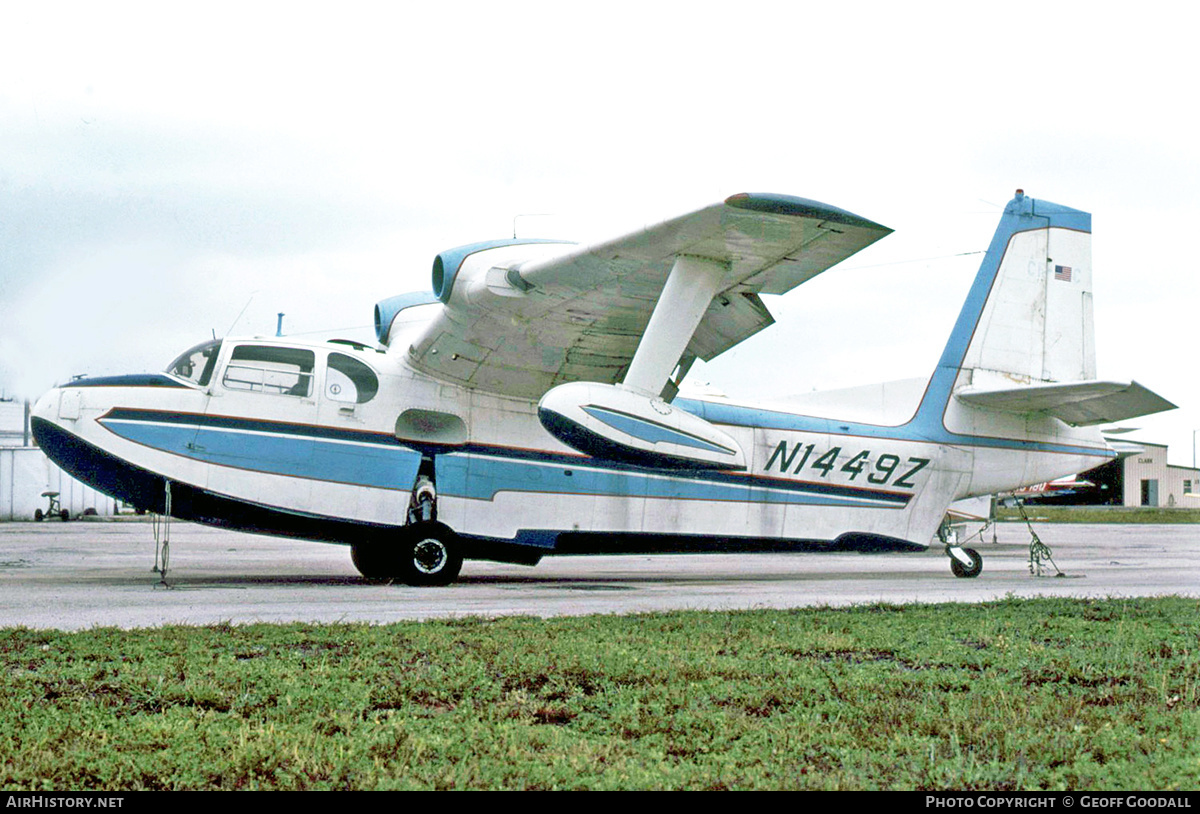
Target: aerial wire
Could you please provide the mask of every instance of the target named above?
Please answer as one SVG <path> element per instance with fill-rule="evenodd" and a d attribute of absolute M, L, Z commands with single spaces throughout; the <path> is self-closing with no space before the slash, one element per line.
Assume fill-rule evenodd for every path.
<path fill-rule="evenodd" d="M 225 337 L 232 333 L 233 329 L 240 320 L 256 295 L 260 292 L 257 290 L 252 292 L 246 303 L 233 322 L 225 333 Z"/>

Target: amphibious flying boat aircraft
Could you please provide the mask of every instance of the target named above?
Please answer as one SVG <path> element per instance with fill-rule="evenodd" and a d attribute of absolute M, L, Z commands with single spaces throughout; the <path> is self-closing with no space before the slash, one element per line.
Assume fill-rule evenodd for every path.
<path fill-rule="evenodd" d="M 59 466 L 99 490 L 147 510 L 208 524 L 349 545 L 362 575 L 439 585 L 455 580 L 465 557 L 534 564 L 544 555 L 583 552 L 927 548 L 951 502 L 1082 472 L 1112 457 L 1096 425 L 1173 407 L 1136 383 L 1096 380 L 1093 340 L 1090 214 L 1018 194 L 1006 209 L 932 377 L 917 384 L 917 407 L 898 414 L 894 396 L 907 388 L 893 383 L 771 406 L 677 396 L 692 362 L 712 358 L 774 322 L 759 295 L 786 293 L 891 232 L 887 228 L 833 206 L 780 194 L 743 194 L 607 242 L 584 246 L 545 241 L 503 240 L 445 250 L 433 262 L 432 293 L 397 296 L 375 306 L 378 346 L 255 338 L 213 340 L 184 352 L 161 374 L 82 379 L 53 390 L 39 400 L 31 423 L 38 443 Z M 947 545 L 954 574 L 974 577 L 983 565 L 977 551 Z"/>

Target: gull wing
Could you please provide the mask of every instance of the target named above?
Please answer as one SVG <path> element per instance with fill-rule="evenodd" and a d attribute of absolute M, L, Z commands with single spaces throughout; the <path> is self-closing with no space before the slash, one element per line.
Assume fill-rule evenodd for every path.
<path fill-rule="evenodd" d="M 683 350 L 680 355 L 668 350 L 670 368 L 685 371 L 695 358 L 709 360 L 774 322 L 758 294 L 780 294 L 797 287 L 892 231 L 842 209 L 802 198 L 770 194 L 740 194 L 705 208 L 605 242 L 582 246 L 547 243 L 510 245 L 480 244 L 478 250 L 443 253 L 435 263 L 435 292 L 445 306 L 408 348 L 410 364 L 431 375 L 489 391 L 535 399 L 554 386 L 571 381 L 622 382 L 674 269 L 682 258 L 694 259 L 713 269 L 691 317 L 671 322 L 667 331 Z"/>

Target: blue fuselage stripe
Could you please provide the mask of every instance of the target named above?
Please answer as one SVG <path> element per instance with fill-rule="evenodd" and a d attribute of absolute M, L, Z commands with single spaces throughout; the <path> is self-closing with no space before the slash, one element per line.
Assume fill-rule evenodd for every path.
<path fill-rule="evenodd" d="M 837 506 L 904 508 L 911 499 L 910 493 L 724 472 L 666 472 L 574 455 L 483 445 L 470 445 L 441 452 L 437 457 L 437 486 L 441 495 L 490 500 L 501 492 L 519 492 Z M 103 426 L 126 440 L 202 462 L 277 475 L 330 481 L 383 489 L 411 490 L 422 454 L 404 446 L 391 436 L 251 419 L 118 408 L 101 418 Z"/>
<path fill-rule="evenodd" d="M 102 425 L 122 438 L 155 449 L 206 463 L 277 475 L 403 491 L 411 490 L 422 455 L 387 436 L 331 431 L 324 428 L 208 416 L 188 415 L 115 410 L 100 420 Z"/>
<path fill-rule="evenodd" d="M 676 499 L 875 508 L 904 508 L 912 495 L 888 491 L 720 472 L 671 472 L 636 469 L 594 459 L 554 460 L 558 456 L 532 457 L 526 453 L 515 455 L 501 448 L 481 447 L 469 451 L 444 454 L 437 457 L 437 479 L 439 494 L 475 499 L 491 500 L 500 492 L 521 492 L 659 499 Z"/>

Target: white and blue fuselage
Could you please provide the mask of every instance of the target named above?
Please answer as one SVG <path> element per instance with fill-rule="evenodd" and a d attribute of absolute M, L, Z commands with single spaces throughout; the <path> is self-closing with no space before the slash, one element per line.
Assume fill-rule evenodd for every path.
<path fill-rule="evenodd" d="M 650 468 L 586 456 L 552 438 L 538 420 L 536 403 L 461 389 L 407 369 L 390 355 L 326 344 L 300 344 L 277 339 L 228 339 L 218 345 L 214 379 L 206 386 L 168 374 L 81 380 L 46 394 L 34 408 L 34 431 L 41 447 L 71 474 L 129 504 L 165 512 L 165 482 L 171 482 L 173 516 L 240 529 L 354 544 L 406 526 L 414 483 L 424 461 L 433 460 L 438 519 L 477 544 L 477 555 L 524 562 L 557 551 L 564 532 L 576 550 L 603 550 L 612 534 L 646 536 L 613 542 L 613 549 L 778 548 L 794 543 L 927 546 L 951 501 L 1089 469 L 1112 456 L 1096 430 L 1066 430 L 1049 418 L 1040 441 L 973 432 L 971 409 L 953 402 L 895 425 L 868 424 L 714 401 L 677 399 L 672 406 L 703 418 L 731 435 L 748 454 L 745 472 Z M 375 397 L 351 405 L 328 397 L 332 374 L 327 362 L 314 365 L 312 395 L 232 390 L 220 380 L 236 347 L 281 348 L 359 359 L 379 380 Z M 473 434 L 454 443 L 407 444 L 396 437 L 397 406 L 460 416 Z"/>
<path fill-rule="evenodd" d="M 79 380 L 46 393 L 33 409 L 33 432 L 43 450 L 74 477 L 138 508 L 166 512 L 182 519 L 252 531 L 349 544 L 370 552 L 416 527 L 453 533 L 454 555 L 533 564 L 545 554 L 612 551 L 923 548 L 930 544 L 951 502 L 1082 472 L 1113 457 L 1095 425 L 1074 426 L 1042 410 L 994 408 L 1010 391 L 983 392 L 999 376 L 1033 383 L 1090 378 L 1090 336 L 1070 340 L 1077 370 L 1066 377 L 1021 373 L 1025 327 L 1006 319 L 1003 300 L 1023 298 L 1028 255 L 1046 254 L 1045 246 L 1024 246 L 1025 234 L 1074 244 L 1090 234 L 1090 216 L 1051 204 L 1040 214 L 1020 195 L 1002 221 L 934 373 L 908 405 L 898 408 L 890 386 L 853 390 L 809 405 L 801 400 L 754 407 L 723 399 L 646 399 L 665 419 L 602 401 L 573 396 L 602 440 L 547 399 L 508 395 L 430 374 L 412 361 L 410 338 L 441 305 L 419 295 L 401 308 L 408 327 L 391 333 L 388 350 L 341 342 L 308 343 L 284 338 L 228 338 L 191 348 L 162 373 Z M 1090 250 L 1075 260 L 1075 279 L 1090 278 Z M 683 451 L 683 458 L 645 454 L 658 444 Z M 1036 362 L 1047 370 L 1059 360 L 1047 355 Z M 712 463 L 728 452 L 737 465 Z M 363 573 L 388 569 L 371 560 Z"/>

